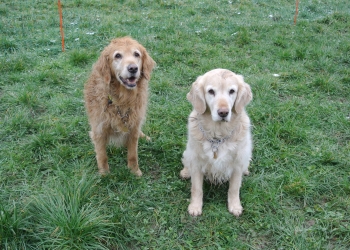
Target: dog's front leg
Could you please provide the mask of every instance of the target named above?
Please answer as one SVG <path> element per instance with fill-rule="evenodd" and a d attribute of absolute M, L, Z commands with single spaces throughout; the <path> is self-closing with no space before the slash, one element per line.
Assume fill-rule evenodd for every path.
<path fill-rule="evenodd" d="M 138 144 L 139 132 L 134 131 L 130 131 L 127 142 L 127 151 L 128 167 L 131 171 L 133 173 L 137 176 L 142 176 L 142 173 L 140 169 L 139 170 L 138 159 Z"/>
<path fill-rule="evenodd" d="M 99 173 L 103 175 L 104 175 L 110 172 L 109 169 L 108 160 L 106 151 L 107 141 L 108 140 L 106 136 L 100 135 L 91 131 L 90 134 L 90 136 L 93 142 L 96 154 L 96 158 L 98 166 Z"/>
<path fill-rule="evenodd" d="M 197 216 L 202 214 L 203 196 L 203 173 L 199 170 L 195 171 L 194 170 L 191 176 L 191 185 L 192 183 L 191 192 L 191 201 L 189 207 L 188 205 L 188 210 L 189 214 L 193 216 Z"/>
<path fill-rule="evenodd" d="M 242 208 L 239 195 L 242 179 L 242 172 L 239 170 L 235 170 L 232 174 L 229 182 L 228 199 L 228 211 L 237 217 L 241 215 L 243 211 L 243 206 Z"/>

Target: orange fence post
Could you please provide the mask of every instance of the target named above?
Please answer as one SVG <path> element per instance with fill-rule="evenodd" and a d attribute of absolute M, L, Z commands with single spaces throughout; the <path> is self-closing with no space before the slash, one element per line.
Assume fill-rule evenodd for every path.
<path fill-rule="evenodd" d="M 294 19 L 294 25 L 296 25 L 297 18 L 298 14 L 298 10 L 299 0 L 296 0 L 296 9 Z"/>
<path fill-rule="evenodd" d="M 62 9 L 60 0 L 58 0 L 58 8 L 59 12 L 60 24 L 60 29 L 62 44 L 62 49 L 63 53 L 65 51 L 64 40 L 63 24 Z"/>

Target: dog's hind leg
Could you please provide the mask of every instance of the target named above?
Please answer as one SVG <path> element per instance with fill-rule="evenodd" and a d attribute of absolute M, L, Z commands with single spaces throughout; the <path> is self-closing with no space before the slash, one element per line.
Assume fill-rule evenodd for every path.
<path fill-rule="evenodd" d="M 150 137 L 145 135 L 142 131 L 140 131 L 139 136 L 139 138 L 144 138 L 148 141 L 151 141 L 151 138 Z"/>
<path fill-rule="evenodd" d="M 190 174 L 190 173 L 187 167 L 185 166 L 180 172 L 180 177 L 184 179 L 189 179 L 191 177 Z"/>
<path fill-rule="evenodd" d="M 188 168 L 188 167 L 190 163 L 189 159 L 188 161 L 187 158 L 188 160 L 188 155 L 190 154 L 188 150 L 186 150 L 183 154 L 183 156 L 181 160 L 182 160 L 182 163 L 184 167 L 180 172 L 180 177 L 184 179 L 189 179 L 191 176 L 190 172 Z"/>

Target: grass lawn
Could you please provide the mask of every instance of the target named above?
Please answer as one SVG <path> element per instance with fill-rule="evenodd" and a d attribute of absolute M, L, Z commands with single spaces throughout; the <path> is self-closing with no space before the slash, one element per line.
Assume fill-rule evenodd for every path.
<path fill-rule="evenodd" d="M 62 0 L 66 51 L 62 53 L 57 1 L 41 0 L 15 0 L 0 2 L 0 249 L 301 249 L 350 249 L 350 6 L 348 0 L 306 0 L 300 2 L 297 24 L 293 25 L 296 1 L 238 0 L 227 1 L 141 0 L 120 1 L 106 0 Z M 253 100 L 247 108 L 253 124 L 254 152 L 250 169 L 251 175 L 244 178 L 241 194 L 244 213 L 237 219 L 228 212 L 226 202 L 228 184 L 216 186 L 205 182 L 203 215 L 196 218 L 189 216 L 187 211 L 190 195 L 190 181 L 180 179 L 181 157 L 187 141 L 187 118 L 192 108 L 185 96 L 196 77 L 214 68 L 226 68 L 243 75 L 253 90 Z M 108 152 L 111 174 L 103 178 L 98 175 L 93 146 L 88 135 L 89 128 L 83 101 L 83 86 L 98 55 L 113 37 L 130 35 L 144 45 L 157 63 L 150 84 L 150 96 L 147 118 L 143 131 L 152 138 L 151 142 L 141 140 L 139 144 L 139 159 L 143 177 L 138 179 L 126 168 L 126 149 L 109 147 Z"/>

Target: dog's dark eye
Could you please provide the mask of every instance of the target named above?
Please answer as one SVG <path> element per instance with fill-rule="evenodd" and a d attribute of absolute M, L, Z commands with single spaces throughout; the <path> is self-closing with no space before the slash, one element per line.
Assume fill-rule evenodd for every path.
<path fill-rule="evenodd" d="M 117 59 L 123 58 L 122 57 L 122 55 L 120 53 L 116 53 L 114 57 Z"/>
<path fill-rule="evenodd" d="M 138 52 L 134 52 L 134 56 L 136 57 L 140 57 L 140 54 Z"/>
<path fill-rule="evenodd" d="M 231 94 L 235 93 L 235 90 L 233 89 L 232 88 L 229 92 L 229 94 Z"/>
<path fill-rule="evenodd" d="M 209 89 L 208 92 L 210 94 L 215 96 L 215 91 L 213 89 Z"/>

